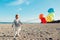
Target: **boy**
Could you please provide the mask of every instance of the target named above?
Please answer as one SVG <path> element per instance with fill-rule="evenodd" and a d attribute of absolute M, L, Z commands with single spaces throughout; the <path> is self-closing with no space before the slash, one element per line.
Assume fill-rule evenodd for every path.
<path fill-rule="evenodd" d="M 16 40 L 15 37 L 18 36 L 19 36 L 19 32 L 21 29 L 20 25 L 22 24 L 19 19 L 19 15 L 17 14 L 16 13 L 15 19 L 12 25 L 12 26 L 14 30 L 14 40 Z"/>

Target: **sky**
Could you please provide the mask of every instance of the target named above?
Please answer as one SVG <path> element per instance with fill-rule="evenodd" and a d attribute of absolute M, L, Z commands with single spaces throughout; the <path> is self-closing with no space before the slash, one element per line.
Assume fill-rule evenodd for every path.
<path fill-rule="evenodd" d="M 20 18 L 21 21 L 24 22 L 40 22 L 39 18 L 39 14 L 43 13 L 46 17 L 49 13 L 47 12 L 49 8 L 54 8 L 55 12 L 55 15 L 54 20 L 59 20 L 60 18 L 60 0 L 0 0 L 0 22 L 11 22 L 15 19 L 15 15 L 18 14 L 19 14 Z"/>

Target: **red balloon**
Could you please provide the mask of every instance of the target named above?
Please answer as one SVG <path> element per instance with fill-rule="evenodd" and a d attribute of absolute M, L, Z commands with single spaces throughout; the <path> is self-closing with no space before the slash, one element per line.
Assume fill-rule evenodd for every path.
<path fill-rule="evenodd" d="M 45 19 L 44 14 L 40 14 L 39 17 L 39 18 L 41 21 L 41 22 L 45 24 L 46 22 L 47 24 L 46 17 Z"/>
<path fill-rule="evenodd" d="M 42 18 L 41 19 L 42 24 L 43 23 L 47 23 L 46 19 L 44 17 Z"/>

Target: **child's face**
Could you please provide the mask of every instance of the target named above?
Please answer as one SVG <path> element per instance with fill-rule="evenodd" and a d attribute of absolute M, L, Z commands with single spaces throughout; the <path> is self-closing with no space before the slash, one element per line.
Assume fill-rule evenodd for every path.
<path fill-rule="evenodd" d="M 20 17 L 17 15 L 16 18 L 17 19 Z"/>

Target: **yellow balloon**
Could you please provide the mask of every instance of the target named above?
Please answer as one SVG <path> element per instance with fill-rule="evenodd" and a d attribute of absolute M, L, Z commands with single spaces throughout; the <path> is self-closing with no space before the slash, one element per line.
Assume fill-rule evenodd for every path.
<path fill-rule="evenodd" d="M 47 16 L 46 19 L 47 22 L 52 22 L 53 21 L 53 17 L 51 16 Z"/>

